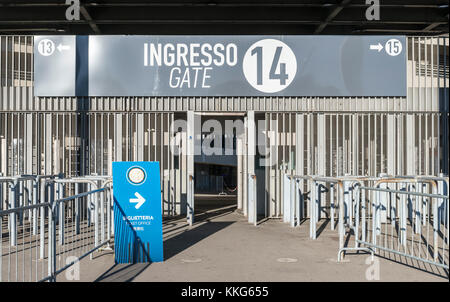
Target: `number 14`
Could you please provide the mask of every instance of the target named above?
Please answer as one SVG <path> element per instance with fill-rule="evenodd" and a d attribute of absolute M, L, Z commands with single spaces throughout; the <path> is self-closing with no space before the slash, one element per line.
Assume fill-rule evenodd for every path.
<path fill-rule="evenodd" d="M 276 48 L 274 57 L 271 66 L 269 74 L 269 79 L 274 80 L 279 80 L 281 85 L 286 85 L 286 81 L 288 78 L 286 71 L 286 63 L 279 63 L 280 55 L 281 55 L 282 47 L 280 46 Z M 263 58 L 263 50 L 261 46 L 254 48 L 251 53 L 252 56 L 256 54 L 257 62 L 257 85 L 263 85 L 263 76 L 262 72 Z M 280 65 L 280 69 L 279 73 L 275 73 L 278 65 Z"/>

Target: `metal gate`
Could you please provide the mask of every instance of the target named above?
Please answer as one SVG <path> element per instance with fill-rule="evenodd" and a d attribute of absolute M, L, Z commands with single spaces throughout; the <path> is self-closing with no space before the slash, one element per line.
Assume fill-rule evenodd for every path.
<path fill-rule="evenodd" d="M 267 192 L 259 196 L 256 216 L 283 217 L 283 178 L 285 174 L 339 176 L 347 174 L 377 176 L 380 172 L 395 175 L 437 175 L 441 172 L 448 173 L 449 110 L 448 91 L 448 53 L 449 41 L 447 37 L 408 37 L 407 55 L 407 97 L 155 97 L 101 97 L 83 98 L 49 97 L 37 98 L 33 96 L 33 36 L 0 36 L 0 172 L 4 175 L 31 174 L 56 174 L 63 172 L 68 176 L 91 174 L 107 175 L 111 170 L 111 162 L 117 160 L 161 160 L 163 206 L 165 215 L 185 214 L 188 200 L 189 181 L 186 156 L 175 156 L 170 152 L 171 140 L 176 134 L 169 127 L 172 121 L 181 118 L 187 120 L 188 112 L 242 113 L 255 112 L 255 121 L 263 120 L 269 135 L 261 149 L 267 149 L 265 154 L 260 154 L 257 145 L 255 173 L 258 187 L 265 186 Z M 243 174 L 240 178 L 239 205 L 248 216 L 248 176 Z M 260 157 L 264 158 L 270 153 L 271 165 L 263 168 L 259 166 Z M 241 166 L 248 170 L 248 156 L 242 156 L 239 160 Z M 323 211 L 322 217 L 329 217 L 329 211 Z"/>

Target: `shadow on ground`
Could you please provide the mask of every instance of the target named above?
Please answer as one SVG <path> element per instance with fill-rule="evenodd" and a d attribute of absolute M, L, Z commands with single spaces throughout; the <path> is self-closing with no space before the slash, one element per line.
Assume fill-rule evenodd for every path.
<path fill-rule="evenodd" d="M 204 239 L 234 223 L 233 221 L 216 222 L 218 221 L 211 222 L 211 219 L 217 218 L 228 214 L 235 211 L 236 207 L 234 206 L 228 206 L 226 207 L 212 210 L 206 209 L 199 209 L 197 214 L 194 219 L 196 222 L 192 228 L 188 229 L 186 224 L 179 229 L 183 229 L 178 234 L 164 240 L 164 260 L 166 261 Z M 150 263 L 131 263 L 129 264 L 115 264 L 94 281 L 97 282 L 128 282 L 132 281 L 140 274 L 152 264 Z M 170 223 L 167 227 L 173 226 Z M 173 232 L 173 229 L 168 231 L 169 232 Z"/>
<path fill-rule="evenodd" d="M 150 263 L 138 263 L 134 264 L 115 264 L 109 269 L 99 277 L 94 282 L 130 282 L 149 266 L 150 266 Z"/>

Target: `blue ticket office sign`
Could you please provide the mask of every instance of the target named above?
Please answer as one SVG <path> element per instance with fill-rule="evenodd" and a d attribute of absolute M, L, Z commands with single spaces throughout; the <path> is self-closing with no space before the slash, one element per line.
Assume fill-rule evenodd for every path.
<path fill-rule="evenodd" d="M 114 220 L 115 242 L 115 263 L 122 263 L 157 262 L 163 261 L 162 216 L 161 211 L 161 200 L 160 169 L 159 162 L 113 162 Z"/>

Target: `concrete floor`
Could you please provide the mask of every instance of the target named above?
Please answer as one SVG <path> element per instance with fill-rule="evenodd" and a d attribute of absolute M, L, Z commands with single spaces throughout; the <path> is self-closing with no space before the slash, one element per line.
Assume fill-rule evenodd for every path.
<path fill-rule="evenodd" d="M 342 263 L 337 263 L 338 237 L 336 230 L 331 232 L 329 222 L 323 221 L 326 225 L 316 241 L 309 239 L 309 225 L 307 220 L 298 228 L 294 229 L 278 220 L 268 220 L 255 227 L 247 223 L 245 217 L 235 209 L 233 205 L 224 205 L 217 209 L 203 206 L 203 212 L 196 202 L 197 221 L 191 229 L 187 224 L 184 217 L 179 219 L 164 221 L 164 252 L 165 261 L 161 263 L 125 265 L 115 265 L 112 251 L 96 252 L 92 261 L 87 257 L 80 262 L 80 281 L 154 281 L 158 282 L 177 281 L 224 281 L 228 282 L 237 281 L 366 281 L 366 271 L 370 270 L 371 264 L 364 263 L 370 259 L 369 254 L 347 255 Z M 376 257 L 379 261 L 379 281 L 435 281 L 448 282 L 448 277 L 443 270 L 393 255 L 383 255 L 396 261 Z M 58 277 L 58 281 L 67 281 L 63 272 Z"/>

